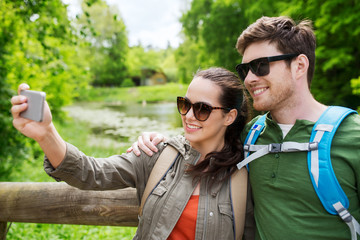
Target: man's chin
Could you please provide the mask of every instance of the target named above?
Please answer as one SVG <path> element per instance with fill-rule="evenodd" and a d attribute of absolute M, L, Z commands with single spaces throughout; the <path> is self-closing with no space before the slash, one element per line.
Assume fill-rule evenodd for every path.
<path fill-rule="evenodd" d="M 268 111 L 269 108 L 262 104 L 253 103 L 253 108 L 257 111 L 261 112 L 262 111 Z"/>

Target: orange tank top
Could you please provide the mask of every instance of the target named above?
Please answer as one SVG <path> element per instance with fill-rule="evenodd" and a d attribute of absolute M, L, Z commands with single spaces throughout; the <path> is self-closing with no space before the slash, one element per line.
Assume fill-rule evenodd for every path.
<path fill-rule="evenodd" d="M 178 240 L 191 239 L 195 239 L 196 222 L 197 216 L 199 197 L 199 195 L 192 195 L 181 215 L 179 219 L 171 233 L 168 239 L 169 240 Z"/>

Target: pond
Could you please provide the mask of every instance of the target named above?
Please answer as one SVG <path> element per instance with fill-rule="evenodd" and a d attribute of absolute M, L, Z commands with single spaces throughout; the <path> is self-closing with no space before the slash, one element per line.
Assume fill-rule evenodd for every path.
<path fill-rule="evenodd" d="M 183 134 L 180 115 L 177 111 L 175 103 L 130 104 L 130 105 L 119 104 L 89 103 L 80 103 L 65 108 L 69 116 L 75 120 L 85 122 L 92 130 L 93 135 L 89 141 L 89 142 L 98 145 L 100 140 L 102 144 L 109 144 L 119 146 L 130 146 L 142 132 L 151 131 L 159 132 L 169 137 L 181 134 Z"/>

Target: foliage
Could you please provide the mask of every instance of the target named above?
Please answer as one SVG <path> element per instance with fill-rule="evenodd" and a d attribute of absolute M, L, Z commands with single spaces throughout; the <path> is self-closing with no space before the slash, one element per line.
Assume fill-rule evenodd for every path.
<path fill-rule="evenodd" d="M 128 53 L 127 64 L 129 72 L 129 76 L 136 77 L 142 77 L 142 69 L 152 69 L 160 72 L 164 72 L 170 81 L 177 82 L 177 72 L 176 63 L 174 55 L 174 51 L 170 46 L 166 49 L 154 49 L 150 48 L 145 50 L 142 46 L 135 46 L 130 48 Z"/>
<path fill-rule="evenodd" d="M 175 56 L 175 50 L 169 46 L 167 47 L 169 48 L 158 50 L 158 51 L 160 55 L 160 70 L 161 68 L 167 77 L 169 82 L 179 82 L 177 76 L 177 66 Z"/>
<path fill-rule="evenodd" d="M 11 169 L 15 170 L 23 160 L 31 161 L 39 152 L 39 148 L 30 140 L 24 137 L 12 127 L 12 118 L 10 112 L 10 99 L 20 83 L 25 82 L 29 84 L 32 90 L 46 91 L 48 102 L 54 118 L 61 119 L 65 117 L 61 109 L 64 105 L 68 105 L 85 89 L 89 89 L 89 81 L 97 85 L 113 85 L 120 86 L 124 79 L 130 78 L 127 69 L 130 62 L 127 58 L 128 50 L 126 28 L 116 8 L 107 6 L 103 0 L 83 0 L 83 12 L 76 21 L 70 22 L 67 16 L 66 7 L 61 0 L 37 1 L 18 1 L 2 0 L 0 4 L 0 107 L 1 111 L 0 128 L 0 135 L 6 137 L 1 139 L 0 156 L 0 171 L 1 179 L 10 180 Z M 162 62 L 166 63 L 164 66 L 170 69 L 171 77 L 175 80 L 176 71 L 170 54 L 165 54 L 169 50 L 159 51 L 148 50 L 144 54 L 147 58 L 147 62 L 153 64 L 158 68 L 162 68 Z M 130 82 L 126 81 L 123 86 L 129 86 Z"/>
<path fill-rule="evenodd" d="M 177 57 L 179 72 L 179 77 L 182 81 L 187 82 L 191 81 L 193 73 L 200 68 L 207 68 L 211 66 L 219 66 L 227 68 L 234 72 L 234 67 L 240 60 L 238 53 L 235 50 L 235 44 L 240 32 L 248 25 L 249 21 L 245 16 L 243 12 L 245 1 L 229 0 L 222 0 L 218 1 L 210 0 L 193 0 L 189 11 L 183 14 L 181 20 L 185 37 L 184 43 L 180 46 L 177 52 Z"/>
<path fill-rule="evenodd" d="M 1 117 L 0 122 L 0 133 L 3 137 L 0 152 L 0 174 L 2 179 L 10 178 L 10 170 L 15 170 L 22 159 L 32 157 L 38 153 L 33 146 L 33 142 L 25 138 L 12 127 L 12 119 L 10 113 L 10 99 L 12 95 L 16 94 L 15 90 L 21 82 L 27 82 L 33 90 L 47 91 L 47 100 L 52 107 L 54 117 L 61 115 L 61 106 L 70 103 L 77 90 L 83 86 L 82 82 L 86 82 L 87 76 L 83 66 L 78 63 L 76 52 L 77 45 L 74 43 L 76 39 L 71 30 L 71 26 L 66 13 L 66 8 L 60 0 L 44 1 L 14 1 L 2 0 L 0 4 L 0 87 L 1 91 L 0 100 Z"/>
<path fill-rule="evenodd" d="M 133 79 L 127 78 L 125 79 L 124 80 L 121 85 L 121 87 L 134 87 L 135 85 L 133 81 L 131 80 Z"/>
<path fill-rule="evenodd" d="M 13 170 L 17 170 L 21 162 L 20 160 L 25 154 L 22 150 L 25 146 L 22 135 L 12 127 L 12 119 L 9 112 L 11 105 L 9 100 L 13 94 L 10 90 L 5 87 L 3 82 L 0 81 L 0 132 L 2 137 L 0 139 L 0 181 L 10 179 L 10 175 Z"/>
<path fill-rule="evenodd" d="M 62 105 L 70 103 L 76 89 L 84 85 L 76 83 L 86 81 L 87 76 L 83 66 L 78 64 L 76 52 L 77 47 L 75 43 L 77 37 L 72 34 L 70 22 L 67 18 L 66 8 L 60 0 L 55 0 L 51 1 L 17 1 L 13 2 L 7 1 L 3 2 L 5 8 L 1 7 L 2 15 L 2 21 L 1 26 L 7 26 L 10 28 L 3 32 L 7 37 L 2 45 L 6 46 L 6 50 L 0 58 L 4 59 L 6 73 L 3 80 L 7 82 L 12 89 L 17 89 L 18 84 L 22 82 L 26 82 L 30 85 L 32 89 L 46 91 L 47 95 L 47 100 L 53 108 L 52 111 L 54 115 L 60 114 Z"/>
<path fill-rule="evenodd" d="M 351 86 L 353 90 L 353 92 L 355 95 L 359 95 L 360 97 L 360 77 L 356 79 L 352 79 L 351 82 Z M 358 106 L 358 112 L 360 112 L 360 106 Z"/>
<path fill-rule="evenodd" d="M 80 97 L 76 100 L 79 102 L 93 101 L 100 102 L 111 102 L 127 104 L 128 103 L 142 103 L 143 101 L 150 102 L 173 102 L 177 100 L 173 96 L 182 96 L 186 94 L 187 85 L 180 84 L 174 83 L 164 85 L 148 86 L 133 87 L 127 88 L 111 88 L 107 87 L 99 88 L 92 88 L 85 90 L 80 93 Z"/>
<path fill-rule="evenodd" d="M 160 53 L 152 49 L 150 49 L 146 51 L 142 46 L 134 46 L 129 49 L 128 59 L 127 60 L 129 71 L 130 76 L 136 76 L 141 77 L 142 72 L 140 71 L 145 68 L 151 69 L 155 69 L 155 70 L 159 69 L 160 63 Z"/>
<path fill-rule="evenodd" d="M 89 44 L 88 58 L 91 62 L 91 72 L 93 77 L 92 84 L 96 86 L 120 86 L 122 82 L 128 75 L 126 64 L 126 58 L 128 51 L 128 41 L 126 28 L 117 8 L 108 6 L 104 1 L 96 1 L 92 3 L 86 2 L 82 2 L 83 13 L 77 17 L 77 27 L 85 38 L 85 39 Z"/>
<path fill-rule="evenodd" d="M 272 16 L 287 15 L 297 20 L 308 18 L 313 21 L 316 35 L 318 48 L 316 52 L 317 58 L 315 75 L 312 87 L 312 92 L 316 99 L 326 104 L 342 105 L 354 108 L 358 105 L 360 98 L 351 92 L 350 80 L 360 76 L 360 50 L 357 41 L 360 36 L 360 20 L 357 16 L 360 9 L 360 4 L 357 4 L 357 0 L 332 0 L 324 2 L 317 0 L 304 0 L 300 1 L 290 0 L 275 1 L 265 0 L 252 1 L 244 0 L 193 0 L 189 10 L 183 14 L 181 21 L 183 25 L 184 41 L 176 52 L 179 76 L 182 81 L 190 81 L 191 73 L 198 68 L 214 65 L 225 67 L 233 71 L 236 64 L 240 62 L 240 56 L 236 53 L 235 46 L 238 35 L 250 24 L 262 16 Z"/>
<path fill-rule="evenodd" d="M 304 17 L 310 18 L 314 22 L 314 26 L 317 39 L 317 50 L 316 52 L 317 60 L 314 80 L 312 86 L 312 91 L 315 97 L 320 101 L 326 104 L 341 105 L 355 108 L 359 105 L 360 97 L 353 94 L 350 83 L 352 79 L 360 77 L 360 47 L 358 43 L 360 36 L 360 20 L 357 16 L 360 10 L 360 6 L 356 0 L 333 0 L 324 2 L 312 0 L 313 1 L 292 1 L 285 12 L 291 16 Z"/>
<path fill-rule="evenodd" d="M 17 223 L 13 223 L 8 234 L 8 239 L 17 240 L 31 240 L 35 239 L 40 240 L 73 240 L 80 239 L 84 240 L 89 239 L 114 239 L 131 240 L 135 234 L 137 228 L 133 227 L 121 227 L 99 226 L 75 225 L 43 224 Z"/>
<path fill-rule="evenodd" d="M 178 67 L 178 78 L 180 83 L 190 83 L 195 72 L 203 66 L 205 65 L 203 64 L 202 64 L 200 60 L 201 54 L 199 54 L 199 44 L 197 44 L 190 39 L 190 38 L 186 36 L 184 41 L 175 52 L 175 57 Z"/>
<path fill-rule="evenodd" d="M 354 94 L 360 94 L 360 77 L 356 79 L 352 79 L 351 81 L 351 85 L 354 90 L 353 89 Z"/>

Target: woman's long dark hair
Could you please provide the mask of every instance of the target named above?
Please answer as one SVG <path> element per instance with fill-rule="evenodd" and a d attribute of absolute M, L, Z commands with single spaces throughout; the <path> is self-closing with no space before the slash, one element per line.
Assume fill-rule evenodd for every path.
<path fill-rule="evenodd" d="M 251 117 L 249 113 L 250 108 L 248 98 L 244 86 L 238 77 L 234 73 L 222 68 L 214 67 L 206 70 L 198 71 L 193 78 L 200 77 L 212 81 L 221 88 L 221 93 L 219 97 L 219 101 L 222 107 L 233 109 L 236 109 L 238 113 L 235 121 L 226 129 L 224 146 L 221 151 L 210 152 L 201 163 L 189 166 L 187 170 L 194 178 L 194 180 L 206 177 L 210 178 L 209 190 L 215 181 L 224 181 L 229 178 L 232 173 L 237 169 L 235 165 L 244 158 L 243 151 L 243 145 L 240 140 L 240 135 L 245 125 Z"/>

